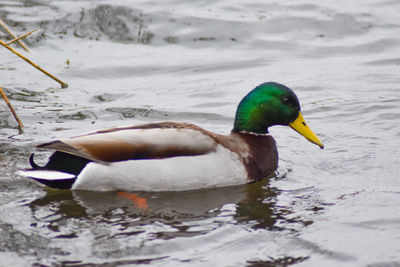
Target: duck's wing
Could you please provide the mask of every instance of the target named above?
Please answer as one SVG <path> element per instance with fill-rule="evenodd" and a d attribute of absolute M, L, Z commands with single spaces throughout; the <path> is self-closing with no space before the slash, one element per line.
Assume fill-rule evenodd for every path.
<path fill-rule="evenodd" d="M 104 163 L 123 161 L 133 159 L 157 159 L 180 156 L 189 156 L 200 155 L 215 151 L 217 144 L 215 135 L 197 126 L 185 123 L 167 122 L 161 123 L 153 123 L 127 127 L 121 127 L 97 131 L 66 139 L 63 139 L 38 145 L 39 148 L 52 149 L 70 154 L 93 161 Z"/>

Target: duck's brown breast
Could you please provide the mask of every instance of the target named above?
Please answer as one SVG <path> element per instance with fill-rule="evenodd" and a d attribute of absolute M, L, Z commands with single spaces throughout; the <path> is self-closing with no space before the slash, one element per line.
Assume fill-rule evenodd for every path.
<path fill-rule="evenodd" d="M 257 181 L 269 175 L 277 169 L 278 165 L 278 153 L 275 140 L 271 135 L 258 135 L 247 133 L 240 133 L 232 132 L 231 135 L 220 138 L 217 137 L 217 142 L 239 155 L 247 171 L 249 182 Z"/>

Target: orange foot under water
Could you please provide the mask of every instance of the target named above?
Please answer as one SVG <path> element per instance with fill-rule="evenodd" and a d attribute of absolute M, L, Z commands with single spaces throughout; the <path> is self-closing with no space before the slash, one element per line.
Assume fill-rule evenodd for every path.
<path fill-rule="evenodd" d="M 122 197 L 123 198 L 131 200 L 133 202 L 134 206 L 138 208 L 143 211 L 147 211 L 148 210 L 148 206 L 146 198 L 139 197 L 137 194 L 130 193 L 120 191 L 122 192 L 118 192 L 118 196 Z"/>

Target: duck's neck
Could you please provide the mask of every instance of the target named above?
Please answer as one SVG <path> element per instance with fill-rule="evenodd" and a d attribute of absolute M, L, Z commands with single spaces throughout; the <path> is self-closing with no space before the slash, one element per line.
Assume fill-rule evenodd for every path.
<path fill-rule="evenodd" d="M 240 122 L 235 121 L 234 127 L 232 130 L 232 132 L 239 133 L 245 133 L 257 135 L 265 135 L 269 133 L 267 128 L 263 125 L 264 126 L 258 125 L 254 125 L 250 123 L 246 123 Z"/>
<path fill-rule="evenodd" d="M 235 119 L 234 126 L 232 131 L 238 133 L 243 132 L 261 135 L 268 134 L 268 127 L 273 125 L 273 123 L 269 121 L 267 117 L 265 116 L 265 112 L 262 107 L 253 105 L 248 107 L 244 105 L 239 105 L 236 114 Z"/>

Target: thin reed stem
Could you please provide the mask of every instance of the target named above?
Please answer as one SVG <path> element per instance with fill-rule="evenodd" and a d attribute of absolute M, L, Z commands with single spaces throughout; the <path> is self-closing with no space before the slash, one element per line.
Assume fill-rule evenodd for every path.
<path fill-rule="evenodd" d="M 18 124 L 19 135 L 23 133 L 23 125 L 18 116 L 16 112 L 13 107 L 9 101 L 2 88 L 0 86 L 0 93 L 8 106 L 13 115 L 16 120 Z"/>
<path fill-rule="evenodd" d="M 59 83 L 60 83 L 62 88 L 67 88 L 68 86 L 67 84 L 56 77 L 48 72 L 32 61 L 17 51 L 15 50 L 6 43 L 1 40 L 0 39 L 0 44 L 11 51 L 12 52 L 39 70 Z"/>
<path fill-rule="evenodd" d="M 0 19 L 0 26 L 2 26 L 9 34 L 11 36 L 15 39 L 17 38 L 11 31 L 4 22 Z M 29 49 L 19 40 L 17 40 L 18 43 L 22 48 L 28 52 L 29 52 Z"/>

